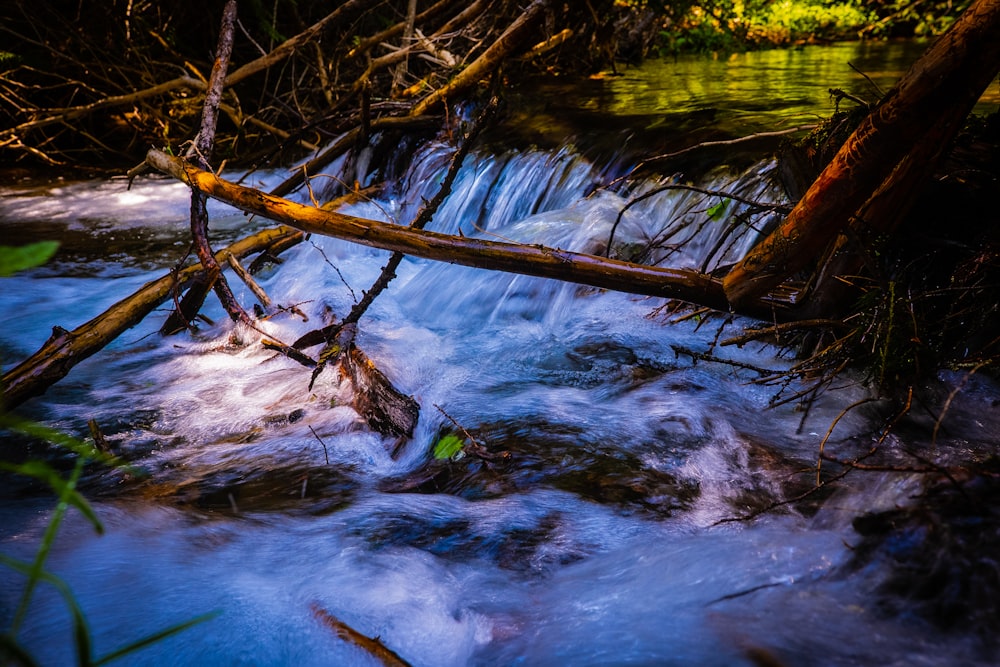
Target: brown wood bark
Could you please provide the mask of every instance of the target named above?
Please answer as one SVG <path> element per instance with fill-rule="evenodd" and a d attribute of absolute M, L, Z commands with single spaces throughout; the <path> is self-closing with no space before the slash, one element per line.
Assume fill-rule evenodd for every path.
<path fill-rule="evenodd" d="M 199 263 L 148 283 L 135 293 L 116 303 L 99 316 L 71 331 L 56 328 L 52 337 L 35 353 L 2 376 L 0 384 L 3 388 L 3 409 L 11 410 L 33 396 L 42 394 L 48 387 L 67 375 L 75 365 L 97 352 L 125 331 L 139 323 L 142 319 L 170 297 L 177 284 L 183 285 L 192 280 L 203 269 Z M 240 258 L 266 250 L 275 244 L 302 237 L 302 232 L 285 226 L 264 230 L 239 241 L 216 253 L 216 260 L 222 262 L 230 255 Z"/>
<path fill-rule="evenodd" d="M 214 145 L 219 103 L 222 97 L 225 78 L 233 45 L 233 35 L 236 18 L 236 0 L 228 0 L 224 8 L 221 28 L 211 75 L 203 106 L 200 129 L 188 157 L 207 170 Z M 222 269 L 216 261 L 208 239 L 208 224 L 207 201 L 202 193 L 192 189 L 190 223 L 194 248 L 204 270 L 203 281 L 214 289 L 224 308 L 233 320 L 251 324 L 253 320 L 238 303 L 222 273 Z M 185 314 L 189 320 L 194 314 Z"/>
<path fill-rule="evenodd" d="M 442 234 L 365 219 L 303 205 L 234 184 L 155 149 L 147 153 L 147 163 L 155 169 L 173 176 L 212 197 L 246 211 L 293 226 L 303 231 L 341 238 L 360 244 L 415 256 L 473 267 L 551 278 L 630 293 L 678 299 L 728 311 L 728 305 L 719 280 L 697 271 L 647 266 L 536 245 L 524 245 Z M 744 310 L 749 313 L 767 312 L 767 305 L 749 303 Z"/>
<path fill-rule="evenodd" d="M 846 313 L 860 292 L 857 278 L 860 274 L 875 275 L 875 267 L 869 266 L 873 254 L 903 222 L 917 198 L 919 190 L 927 181 L 935 165 L 939 164 L 949 143 L 964 117 L 961 109 L 955 108 L 953 118 L 938 124 L 923 136 L 900 162 L 883 184 L 862 207 L 844 233 L 839 234 L 821 265 L 807 299 L 797 313 L 804 318 L 827 316 L 839 316 Z"/>
<path fill-rule="evenodd" d="M 815 260 L 884 183 L 923 135 L 931 132 L 935 141 L 944 142 L 951 138 L 1000 68 L 1000 0 L 977 0 L 935 44 L 910 69 L 849 138 L 782 224 L 751 251 L 724 279 L 726 297 L 736 306 L 756 299 Z"/>
<path fill-rule="evenodd" d="M 410 114 L 415 116 L 424 114 L 449 97 L 474 85 L 482 80 L 527 39 L 534 27 L 541 20 L 550 0 L 535 0 L 527 8 L 486 51 L 452 79 L 449 83 L 439 88 L 419 102 L 411 109 Z"/>
<path fill-rule="evenodd" d="M 383 644 L 379 637 L 371 638 L 363 635 L 338 619 L 314 602 L 311 607 L 314 616 L 326 626 L 335 632 L 338 637 L 362 649 L 379 661 L 385 667 L 410 667 L 408 663 L 397 654 Z"/>
<path fill-rule="evenodd" d="M 416 401 L 398 390 L 391 382 L 363 352 L 352 343 L 340 356 L 340 363 L 350 377 L 354 390 L 353 407 L 373 430 L 383 435 L 410 438 L 418 421 L 420 409 Z"/>

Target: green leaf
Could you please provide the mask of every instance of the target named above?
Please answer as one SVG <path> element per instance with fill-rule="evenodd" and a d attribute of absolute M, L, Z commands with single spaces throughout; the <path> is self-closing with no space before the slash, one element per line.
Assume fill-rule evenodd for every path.
<path fill-rule="evenodd" d="M 11 246 L 0 246 L 0 277 L 10 276 L 17 272 L 44 264 L 54 255 L 59 245 L 58 241 L 43 241 L 17 247 Z"/>
<path fill-rule="evenodd" d="M 88 626 L 84 615 L 78 604 L 70 604 L 73 620 L 73 633 L 77 651 L 77 659 L 80 667 L 91 667 L 92 663 L 91 640 Z"/>
<path fill-rule="evenodd" d="M 436 459 L 459 459 L 463 453 L 464 440 L 453 434 L 449 434 L 442 437 L 435 445 L 433 454 Z"/>
<path fill-rule="evenodd" d="M 729 201 L 725 199 L 721 199 L 718 203 L 707 209 L 707 214 L 711 220 L 718 221 L 723 218 Z"/>

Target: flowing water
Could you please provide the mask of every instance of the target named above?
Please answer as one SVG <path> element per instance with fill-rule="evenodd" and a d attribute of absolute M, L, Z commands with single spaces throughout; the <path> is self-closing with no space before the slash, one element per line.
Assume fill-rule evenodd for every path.
<path fill-rule="evenodd" d="M 156 333 L 166 312 L 149 316 L 22 411 L 68 432 L 85 434 L 87 419 L 97 419 L 114 449 L 146 475 L 94 470 L 86 482 L 107 532 L 99 537 L 82 517 L 72 514 L 55 542 L 48 566 L 70 585 L 88 617 L 98 655 L 171 624 L 214 610 L 215 618 L 126 659 L 136 665 L 372 665 L 376 661 L 325 626 L 314 610 L 322 609 L 418 665 L 915 665 L 992 664 L 992 646 L 968 627 L 950 631 L 875 591 L 891 572 L 886 561 L 857 562 L 855 516 L 908 504 L 921 485 L 919 476 L 857 471 L 825 492 L 739 522 L 780 500 L 803 494 L 814 481 L 818 447 L 843 409 L 867 395 L 861 382 L 846 374 L 805 413 L 794 403 L 772 406 L 777 387 L 755 383 L 758 368 L 785 368 L 792 362 L 765 344 L 715 346 L 754 323 L 664 310 L 665 301 L 408 258 L 359 326 L 357 343 L 399 389 L 419 401 L 422 412 L 414 435 L 393 458 L 392 439 L 373 434 L 351 406 L 351 384 L 329 369 L 309 390 L 309 370 L 256 345 L 234 345 L 233 326 L 211 299 L 198 332 L 163 338 Z M 0 224 L 6 243 L 57 236 L 64 244 L 55 262 L 0 282 L 0 352 L 6 368 L 35 351 L 56 324 L 70 330 L 168 269 L 186 252 L 188 192 L 176 182 L 148 176 L 128 190 L 123 180 L 6 188 Z M 556 148 L 473 152 L 431 228 L 590 252 L 602 250 L 626 196 L 593 187 L 608 177 L 607 169 L 568 144 Z M 314 235 L 257 277 L 273 300 L 307 315 L 281 314 L 261 324 L 269 336 L 289 343 L 334 313 L 343 316 L 374 280 L 389 254 Z M 738 257 L 747 245 L 715 248 L 723 223 L 703 224 L 714 201 L 670 190 L 629 209 L 614 234 L 620 254 L 660 241 L 646 259 L 674 266 L 717 266 Z M 906 442 L 893 434 L 886 446 L 922 448 L 943 459 L 998 446 L 997 389 L 975 376 L 952 400 L 946 427 L 929 448 L 934 416 L 912 421 Z M 353 204 L 345 212 L 404 223 L 433 195 L 454 150 L 445 140 L 423 145 L 395 186 L 375 201 Z M 72 662 L 71 619 L 56 591 L 42 587 L 19 637 L 47 665 Z M 0 552 L 31 559 L 52 511 L 48 498 L 8 491 L 0 514 Z M 876 411 L 857 408 L 839 420 L 825 450 L 847 458 L 868 449 L 878 436 Z M 714 170 L 699 185 L 781 201 L 773 163 L 761 162 L 742 175 Z M 217 247 L 267 223 L 212 204 L 212 239 Z M 461 432 L 469 430 L 496 459 L 473 455 L 438 461 L 431 453 L 442 432 Z M 7 623 L 24 580 L 6 570 L 0 577 L 0 619 Z M 284 176 L 273 172 L 254 183 L 267 190 Z M 233 278 L 239 300 L 250 305 L 254 296 Z M 694 359 L 707 351 L 738 366 Z M 962 379 L 943 376 L 938 397 Z M 615 99 L 615 82 L 601 94 Z"/>

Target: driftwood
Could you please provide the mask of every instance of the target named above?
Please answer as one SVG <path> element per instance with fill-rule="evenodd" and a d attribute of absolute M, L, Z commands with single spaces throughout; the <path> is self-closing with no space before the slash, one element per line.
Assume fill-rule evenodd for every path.
<path fill-rule="evenodd" d="M 413 398 L 400 392 L 366 355 L 351 342 L 340 356 L 340 363 L 350 378 L 355 392 L 353 406 L 371 428 L 382 435 L 401 438 L 393 449 L 394 456 L 399 450 L 401 445 L 412 436 L 419 417 L 419 406 Z"/>
<path fill-rule="evenodd" d="M 168 299 L 177 284 L 183 285 L 191 281 L 203 269 L 199 263 L 148 283 L 135 293 L 118 302 L 99 316 L 70 332 L 56 326 L 51 338 L 33 355 L 3 375 L 0 383 L 3 387 L 3 409 L 12 409 L 33 396 L 42 394 L 48 387 L 67 375 L 74 366 L 100 350 L 125 331 L 139 323 L 143 318 Z M 216 253 L 216 260 L 223 263 L 229 255 L 241 258 L 264 251 L 276 244 L 302 236 L 302 232 L 285 226 L 263 230 L 237 242 Z"/>
<path fill-rule="evenodd" d="M 249 188 L 239 186 L 154 148 L 147 153 L 147 164 L 160 171 L 169 174 L 212 197 L 248 212 L 289 225 L 306 232 L 341 238 L 360 244 L 429 259 L 474 267 L 556 279 L 617 291 L 676 299 L 708 306 L 720 310 L 729 310 L 720 280 L 696 271 L 649 266 L 541 246 L 499 242 L 414 229 L 305 206 Z M 758 301 L 742 309 L 749 314 L 770 311 L 769 305 Z"/>
<path fill-rule="evenodd" d="M 408 663 L 397 654 L 383 644 L 378 637 L 372 638 L 360 633 L 338 619 L 314 602 L 311 607 L 314 616 L 326 626 L 332 630 L 342 639 L 360 648 L 375 658 L 386 667 L 410 667 Z"/>
<path fill-rule="evenodd" d="M 736 305 L 757 298 L 817 259 L 824 250 L 861 210 L 877 191 L 893 190 L 899 178 L 906 189 L 930 173 L 937 155 L 958 130 L 979 97 L 1000 70 L 1000 3 L 995 0 L 977 0 L 913 66 L 852 134 L 782 224 L 753 249 L 724 279 L 726 296 Z M 921 159 L 920 165 L 906 158 L 910 155 Z"/>

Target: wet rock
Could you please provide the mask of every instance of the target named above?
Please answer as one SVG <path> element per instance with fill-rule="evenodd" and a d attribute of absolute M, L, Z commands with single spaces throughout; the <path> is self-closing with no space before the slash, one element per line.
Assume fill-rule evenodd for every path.
<path fill-rule="evenodd" d="M 163 474 L 138 487 L 143 496 L 209 511 L 236 514 L 247 512 L 275 511 L 290 512 L 298 510 L 311 514 L 325 513 L 343 507 L 353 499 L 359 484 L 344 471 L 331 468 L 310 468 L 299 466 L 270 466 L 253 469 L 225 470 L 179 471 L 180 479 L 169 479 Z"/>
<path fill-rule="evenodd" d="M 470 499 L 490 498 L 540 487 L 553 488 L 573 493 L 587 500 L 616 507 L 625 512 L 649 513 L 665 517 L 688 506 L 700 494 L 697 482 L 680 478 L 668 472 L 652 467 L 633 454 L 604 443 L 587 442 L 584 432 L 563 426 L 537 423 L 517 423 L 485 427 L 474 435 L 488 443 L 490 451 L 507 451 L 510 455 L 498 461 L 486 461 L 470 456 L 457 461 L 429 460 L 425 466 L 404 478 L 385 481 L 381 489 L 390 492 L 447 493 Z"/>
<path fill-rule="evenodd" d="M 263 418 L 264 425 L 269 427 L 295 423 L 299 421 L 304 417 L 305 413 L 304 409 L 295 409 L 288 413 L 269 415 Z"/>
<path fill-rule="evenodd" d="M 950 477 L 931 480 L 912 506 L 858 516 L 852 524 L 861 538 L 848 569 L 853 572 L 863 569 L 877 578 L 876 592 L 880 609 L 890 615 L 918 615 L 945 631 L 974 632 L 995 650 L 1000 629 L 1000 516 L 1000 459 L 993 458 L 978 469 L 953 473 Z"/>
<path fill-rule="evenodd" d="M 554 513 L 544 516 L 533 526 L 480 527 L 465 517 L 424 516 L 404 513 L 373 515 L 369 520 L 351 528 L 351 535 L 363 538 L 371 548 L 380 549 L 402 546 L 416 548 L 448 560 L 466 562 L 476 559 L 492 562 L 504 569 L 517 572 L 537 572 L 545 570 L 551 565 L 564 565 L 582 558 L 584 554 L 579 547 L 561 545 L 558 549 L 551 546 L 559 541 L 555 536 L 560 527 L 560 516 Z"/>

